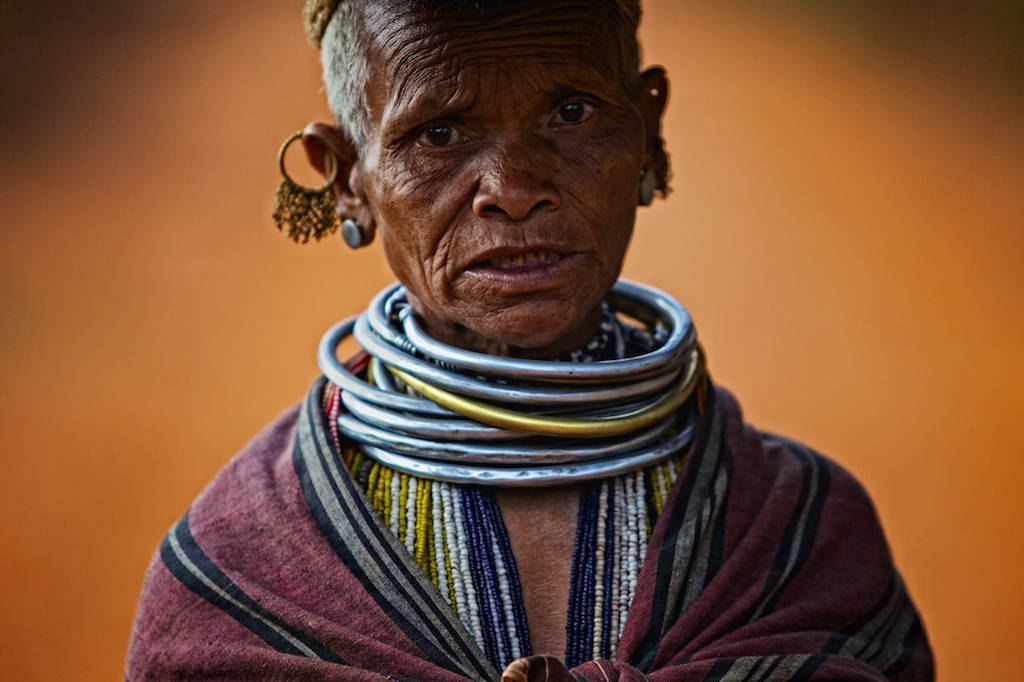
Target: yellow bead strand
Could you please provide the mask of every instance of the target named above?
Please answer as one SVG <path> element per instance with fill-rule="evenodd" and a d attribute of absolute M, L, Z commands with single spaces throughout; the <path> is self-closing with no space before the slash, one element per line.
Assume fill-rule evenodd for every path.
<path fill-rule="evenodd" d="M 377 463 L 372 464 L 368 475 L 366 493 L 367 497 L 375 511 L 380 513 L 382 509 L 379 498 L 379 492 L 377 488 L 377 483 L 380 475 L 381 465 Z"/>
<path fill-rule="evenodd" d="M 361 450 L 355 447 L 349 470 L 354 479 L 359 479 L 360 473 L 367 461 Z"/>
<path fill-rule="evenodd" d="M 385 467 L 382 475 L 378 484 L 381 488 L 383 504 L 382 515 L 386 526 L 389 524 L 391 516 L 391 509 L 394 502 L 391 498 L 391 488 L 392 470 Z"/>
<path fill-rule="evenodd" d="M 419 483 L 417 490 L 416 511 L 415 528 L 414 557 L 418 564 L 429 574 L 430 568 L 427 559 L 427 529 L 429 525 L 428 507 L 425 503 L 429 498 L 429 482 L 424 480 Z"/>

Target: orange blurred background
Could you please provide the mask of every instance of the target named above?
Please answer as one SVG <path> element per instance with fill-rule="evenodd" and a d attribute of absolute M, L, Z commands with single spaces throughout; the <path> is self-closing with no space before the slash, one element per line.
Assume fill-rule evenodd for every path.
<path fill-rule="evenodd" d="M 729 9 L 708 3 L 647 0 L 642 35 L 647 63 L 666 64 L 673 84 L 666 135 L 674 167 L 674 193 L 641 216 L 625 274 L 675 293 L 694 314 L 717 379 L 738 394 L 752 423 L 805 440 L 856 473 L 870 491 L 935 648 L 940 680 L 1008 679 L 1024 666 L 1020 643 L 1022 536 L 1017 498 L 1023 489 L 1024 277 L 1024 111 L 1016 11 L 1006 2 L 992 10 L 845 3 L 796 4 L 787 9 Z M 310 119 L 326 118 L 316 56 L 300 31 L 299 0 L 49 3 L 4 3 L 0 35 L 4 47 L 0 182 L 0 311 L 4 474 L 0 481 L 0 595 L 5 679 L 118 679 L 144 568 L 162 535 L 231 455 L 265 423 L 302 395 L 317 372 L 314 354 L 319 335 L 336 319 L 359 310 L 390 278 L 378 248 L 351 253 L 338 240 L 298 249 L 276 233 L 269 218 L 278 144 Z"/>

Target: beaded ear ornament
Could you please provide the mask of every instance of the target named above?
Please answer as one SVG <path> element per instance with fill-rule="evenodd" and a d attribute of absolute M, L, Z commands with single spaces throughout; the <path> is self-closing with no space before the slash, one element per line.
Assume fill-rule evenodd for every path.
<path fill-rule="evenodd" d="M 285 165 L 285 153 L 292 143 L 302 138 L 302 132 L 296 132 L 285 141 L 279 150 L 278 159 L 282 180 L 276 192 L 272 217 L 279 231 L 283 232 L 296 243 L 307 243 L 311 236 L 317 241 L 339 229 L 333 188 L 338 172 L 338 163 L 332 150 L 325 148 L 325 162 L 328 168 L 328 176 L 324 185 L 318 188 L 309 188 L 299 185 L 288 175 Z"/>

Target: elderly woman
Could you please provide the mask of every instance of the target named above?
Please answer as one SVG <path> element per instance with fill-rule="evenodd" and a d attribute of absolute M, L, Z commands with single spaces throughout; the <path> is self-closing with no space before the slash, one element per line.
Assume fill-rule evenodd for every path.
<path fill-rule="evenodd" d="M 340 229 L 350 247 L 366 246 L 376 235 L 401 286 L 389 287 L 359 316 L 330 329 L 319 350 L 323 374 L 304 401 L 260 434 L 228 465 L 166 537 L 147 575 L 128 657 L 128 679 L 519 680 L 932 679 L 931 657 L 920 620 L 894 567 L 870 501 L 851 475 L 802 445 L 746 427 L 733 397 L 711 383 L 688 315 L 670 297 L 638 284 L 617 283 L 638 206 L 666 193 L 668 169 L 659 129 L 669 87 L 662 68 L 638 69 L 639 0 L 486 1 L 430 0 L 309 1 L 306 28 L 322 52 L 325 84 L 337 124 L 313 123 L 297 137 L 328 183 L 319 192 L 283 182 L 275 214 L 280 226 L 299 242 Z M 352 334 L 364 350 L 342 362 L 336 345 Z"/>

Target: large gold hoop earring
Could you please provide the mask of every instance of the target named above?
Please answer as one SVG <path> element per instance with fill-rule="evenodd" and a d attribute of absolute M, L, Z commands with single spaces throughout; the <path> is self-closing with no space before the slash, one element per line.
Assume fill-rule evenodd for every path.
<path fill-rule="evenodd" d="M 337 230 L 338 222 L 333 187 L 339 171 L 339 164 L 332 150 L 324 146 L 325 162 L 329 168 L 326 184 L 319 188 L 306 188 L 294 182 L 287 172 L 285 166 L 285 153 L 293 142 L 302 138 L 302 132 L 296 132 L 283 143 L 279 151 L 278 159 L 282 180 L 276 192 L 272 217 L 279 231 L 285 232 L 288 237 L 297 243 L 307 243 L 310 237 L 319 240 Z"/>

